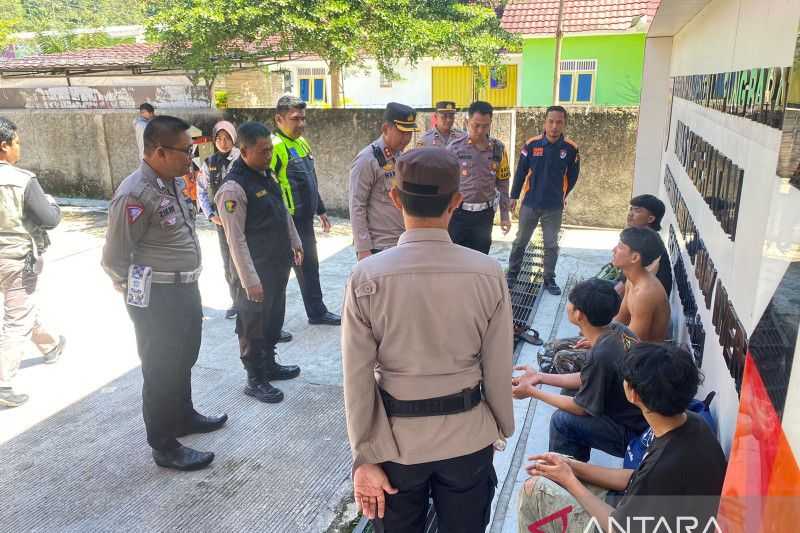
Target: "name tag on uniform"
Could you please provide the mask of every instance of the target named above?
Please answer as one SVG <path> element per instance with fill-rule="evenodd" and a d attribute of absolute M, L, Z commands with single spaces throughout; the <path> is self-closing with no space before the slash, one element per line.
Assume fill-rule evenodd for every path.
<path fill-rule="evenodd" d="M 261 198 L 267 194 L 267 190 L 263 189 L 255 193 L 256 198 Z"/>
<path fill-rule="evenodd" d="M 542 156 L 544 155 L 544 151 L 543 147 L 534 147 L 532 151 L 532 155 L 535 157 L 538 156 Z"/>
<path fill-rule="evenodd" d="M 126 301 L 128 305 L 143 308 L 147 308 L 149 305 L 150 294 L 152 282 L 152 268 L 148 266 L 136 265 L 131 265 L 129 269 L 127 287 L 127 294 Z"/>

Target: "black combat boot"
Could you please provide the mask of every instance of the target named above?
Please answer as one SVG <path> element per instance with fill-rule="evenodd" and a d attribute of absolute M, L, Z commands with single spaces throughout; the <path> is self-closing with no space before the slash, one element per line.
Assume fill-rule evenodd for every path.
<path fill-rule="evenodd" d="M 254 397 L 260 401 L 266 403 L 278 403 L 282 401 L 284 397 L 283 393 L 278 389 L 272 386 L 267 380 L 263 379 L 261 361 L 257 359 L 253 359 L 248 357 L 241 359 L 247 373 L 247 383 L 244 390 L 244 394 Z"/>
<path fill-rule="evenodd" d="M 299 376 L 300 372 L 300 368 L 295 365 L 281 365 L 276 359 L 276 354 L 271 350 L 265 350 L 262 354 L 261 364 L 263 381 L 265 382 L 275 380 L 286 380 L 293 379 Z"/>

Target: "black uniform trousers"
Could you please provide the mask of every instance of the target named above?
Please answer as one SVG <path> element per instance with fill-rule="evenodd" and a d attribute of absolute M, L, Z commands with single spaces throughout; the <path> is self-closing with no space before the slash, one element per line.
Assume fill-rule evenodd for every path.
<path fill-rule="evenodd" d="M 232 266 L 230 253 L 225 233 L 223 227 L 220 225 L 215 225 L 218 237 L 221 254 L 223 262 L 226 282 L 228 285 L 232 302 L 236 303 L 236 289 L 235 278 L 232 274 Z"/>
<path fill-rule="evenodd" d="M 324 303 L 319 275 L 319 265 L 313 218 L 303 217 L 292 217 L 302 243 L 303 251 L 303 265 L 293 267 L 301 292 L 308 319 L 320 318 L 328 311 Z"/>
<path fill-rule="evenodd" d="M 263 302 L 253 302 L 248 300 L 245 289 L 238 285 L 236 303 L 238 311 L 236 323 L 236 332 L 239 338 L 241 358 L 253 361 L 259 359 L 262 353 L 272 354 L 276 353 L 276 345 L 279 339 L 285 315 L 286 291 L 290 270 L 290 266 L 280 267 L 276 266 L 266 267 L 255 265 L 261 282 L 264 294 Z"/>
<path fill-rule="evenodd" d="M 424 533 L 429 497 L 433 499 L 440 531 L 444 533 L 483 533 L 489 522 L 492 501 L 497 483 L 497 479 L 493 464 L 493 447 L 489 446 L 472 454 L 434 462 L 410 465 L 388 462 L 381 465 L 393 487 L 400 491 L 394 495 L 387 495 L 384 518 L 374 520 L 375 530 L 379 533 Z"/>
<path fill-rule="evenodd" d="M 148 443 L 152 448 L 161 450 L 173 448 L 179 445 L 175 435 L 194 413 L 191 389 L 191 369 L 197 360 L 201 343 L 202 327 L 202 305 L 198 286 L 196 282 L 187 284 L 152 284 L 149 306 L 145 308 L 126 306 L 134 325 L 143 378 L 143 414 Z"/>
<path fill-rule="evenodd" d="M 495 211 L 491 208 L 476 212 L 462 210 L 461 208 L 457 208 L 454 212 L 449 225 L 448 230 L 451 238 L 454 243 L 476 250 L 488 255 L 492 241 L 492 231 Z"/>

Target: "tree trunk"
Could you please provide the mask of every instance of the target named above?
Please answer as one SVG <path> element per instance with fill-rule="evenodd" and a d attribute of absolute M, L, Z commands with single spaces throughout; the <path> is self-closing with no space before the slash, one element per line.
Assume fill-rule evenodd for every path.
<path fill-rule="evenodd" d="M 331 106 L 334 108 L 342 108 L 342 92 L 341 81 L 342 72 L 341 68 L 337 63 L 331 62 L 329 69 L 331 78 Z"/>

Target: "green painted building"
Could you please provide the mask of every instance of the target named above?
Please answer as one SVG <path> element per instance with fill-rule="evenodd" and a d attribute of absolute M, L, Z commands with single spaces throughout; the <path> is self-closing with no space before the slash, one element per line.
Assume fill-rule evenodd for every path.
<path fill-rule="evenodd" d="M 606 0 L 600 8 L 595 3 L 582 0 L 565 0 L 562 16 L 562 36 L 557 89 L 557 103 L 569 105 L 614 106 L 639 106 L 646 34 L 648 25 L 658 6 L 659 1 L 639 2 L 620 0 Z M 538 107 L 552 105 L 558 12 L 558 2 L 547 0 L 512 0 L 507 4 L 501 22 L 507 30 L 520 36 L 523 41 L 519 102 L 522 107 Z"/>

